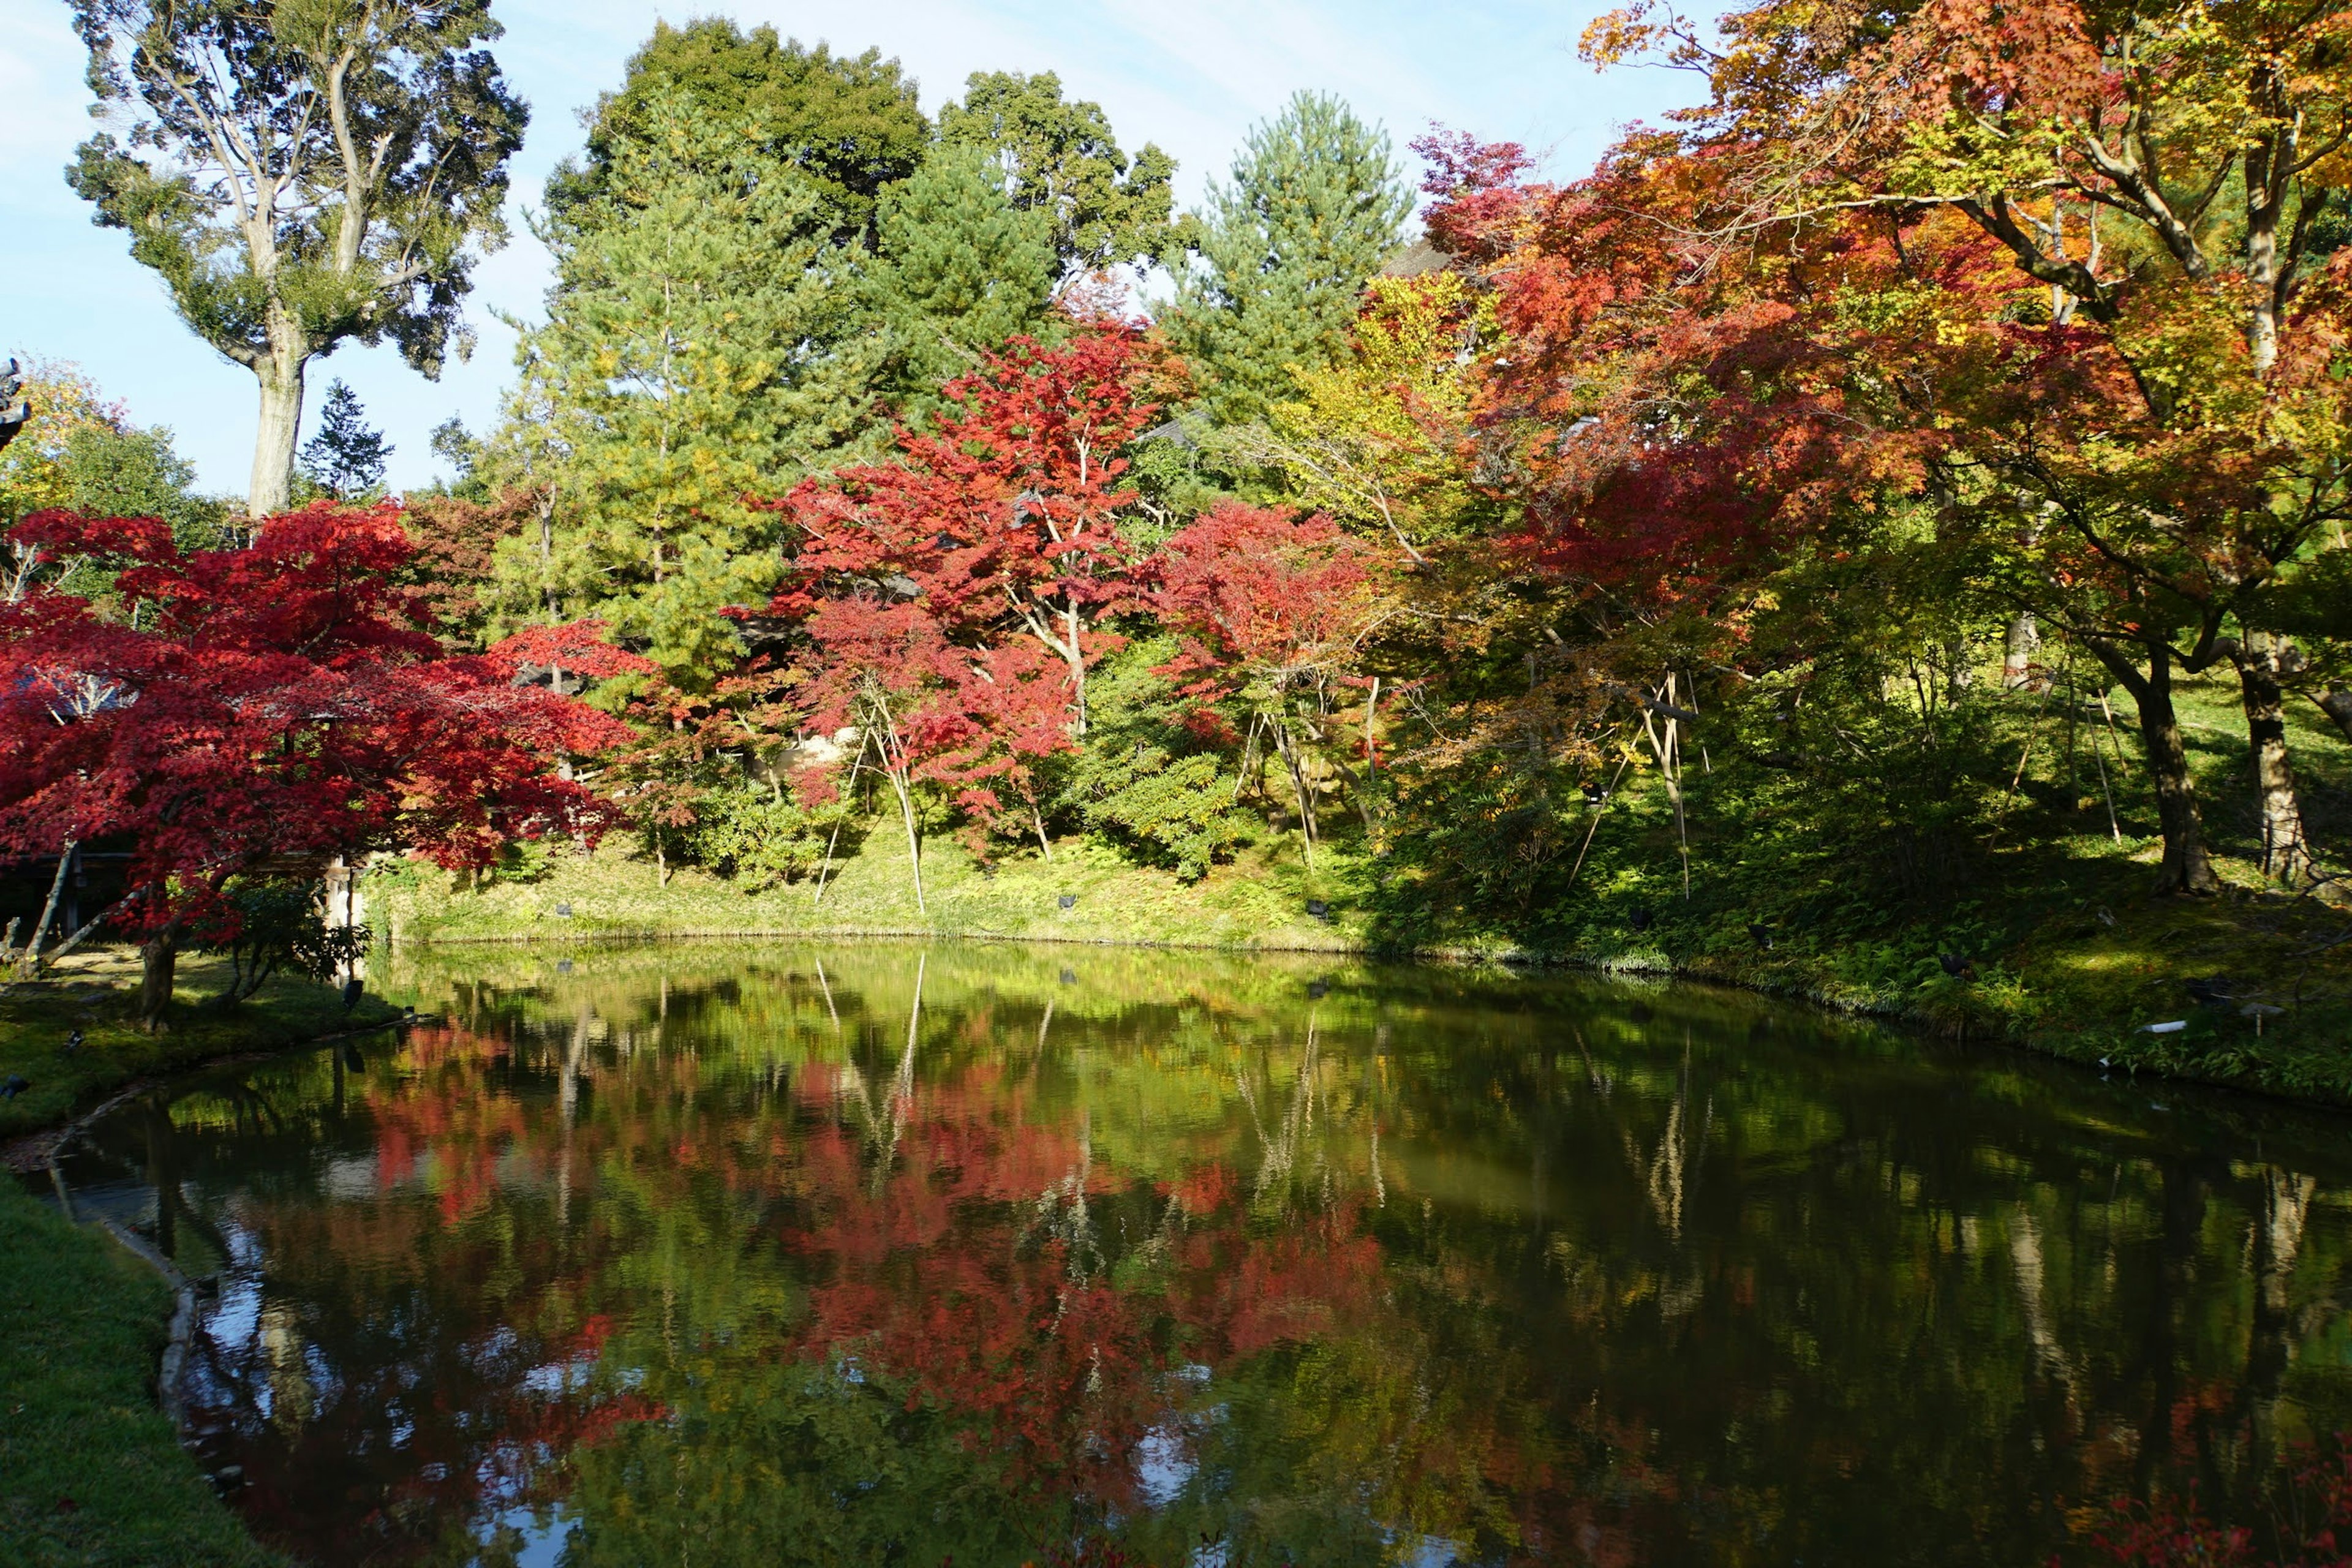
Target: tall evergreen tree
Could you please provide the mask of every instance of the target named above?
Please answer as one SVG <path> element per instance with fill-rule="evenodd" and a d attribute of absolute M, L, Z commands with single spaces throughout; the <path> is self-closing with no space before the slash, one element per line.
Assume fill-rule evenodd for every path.
<path fill-rule="evenodd" d="M 1254 129 L 1233 165 L 1230 184 L 1212 186 L 1197 249 L 1179 275 L 1178 296 L 1168 322 L 1171 338 L 1201 372 L 1205 406 L 1222 423 L 1254 419 L 1294 390 L 1292 367 L 1311 370 L 1332 364 L 1345 350 L 1362 289 L 1397 245 L 1411 203 L 1385 132 L 1359 120 L 1343 101 L 1327 95 L 1301 92 L 1275 119 Z"/>
<path fill-rule="evenodd" d="M 1104 110 L 1094 101 L 1066 101 L 1055 73 L 977 72 L 969 77 L 964 100 L 943 106 L 939 121 L 942 141 L 984 149 L 1002 172 L 1004 188 L 1016 207 L 1046 215 L 1060 270 L 1158 260 L 1172 237 L 1171 182 L 1176 164 L 1165 153 L 1149 142 L 1130 159 L 1118 145 Z"/>
<path fill-rule="evenodd" d="M 349 500 L 374 489 L 381 484 L 392 447 L 381 432 L 368 425 L 361 401 L 346 383 L 338 378 L 331 384 L 316 432 L 300 452 L 300 468 L 311 481 L 339 499 Z"/>
<path fill-rule="evenodd" d="M 686 684 L 706 682 L 730 659 L 736 643 L 721 608 L 764 598 L 778 568 L 773 515 L 745 504 L 747 493 L 772 494 L 807 468 L 845 458 L 868 429 L 877 358 L 856 247 L 837 243 L 828 199 L 793 165 L 777 158 L 761 127 L 710 118 L 682 90 L 651 97 L 642 113 L 644 133 L 615 142 L 597 195 L 568 205 L 546 232 L 558 261 L 547 322 L 524 339 L 517 413 L 484 458 L 492 480 L 553 487 L 545 525 L 503 545 L 498 607 L 509 618 L 602 616 Z"/>
<path fill-rule="evenodd" d="M 893 340 L 897 391 L 917 400 L 978 364 L 979 355 L 1017 334 L 1037 332 L 1045 326 L 1058 268 L 1049 213 L 1037 208 L 1021 209 L 1007 192 L 1000 163 L 991 151 L 967 143 L 941 142 L 912 177 L 883 193 L 879 211 L 880 263 L 875 269 L 876 297 Z"/>
<path fill-rule="evenodd" d="M 559 172 L 548 193 L 554 208 L 600 197 L 625 147 L 646 137 L 665 95 L 682 92 L 705 116 L 756 123 L 765 154 L 793 168 L 817 197 L 838 239 L 868 233 L 879 192 L 915 171 L 930 139 L 930 126 L 899 63 L 871 48 L 857 56 L 835 56 L 823 42 L 810 48 L 764 25 L 745 33 L 731 20 L 710 16 L 676 28 L 664 21 L 629 62 L 623 87 L 601 100 L 590 126 L 585 160 Z"/>
<path fill-rule="evenodd" d="M 308 364 L 343 341 L 394 341 L 413 367 L 434 378 L 453 346 L 462 358 L 471 346 L 458 317 L 476 253 L 502 245 L 508 161 L 520 143 L 527 115 L 484 46 L 501 35 L 485 0 L 382 0 L 363 5 L 171 3 L 167 0 L 72 0 L 76 25 L 89 51 L 89 84 L 128 141 L 102 132 L 82 146 L 68 177 L 104 225 L 130 232 L 132 257 L 160 274 L 182 319 L 213 348 L 257 376 L 261 402 L 247 506 L 257 519 L 282 510 L 289 497 Z"/>

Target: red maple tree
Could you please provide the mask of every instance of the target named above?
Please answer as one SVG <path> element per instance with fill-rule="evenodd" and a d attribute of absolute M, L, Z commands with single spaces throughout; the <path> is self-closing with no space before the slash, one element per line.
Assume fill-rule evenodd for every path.
<path fill-rule="evenodd" d="M 1231 727 L 1219 708 L 1237 707 L 1246 713 L 1252 741 L 1263 733 L 1286 767 L 1299 811 L 1302 840 L 1309 862 L 1316 836 L 1312 754 L 1328 735 L 1334 687 L 1349 679 L 1371 616 L 1370 550 L 1321 513 L 1306 516 L 1223 500 L 1169 538 L 1149 563 L 1146 604 L 1182 637 L 1181 654 L 1162 670 L 1182 679 L 1181 692 L 1201 705 L 1194 721 L 1223 731 Z"/>
<path fill-rule="evenodd" d="M 814 646 L 810 721 L 822 731 L 853 729 L 860 735 L 857 767 L 869 759 L 890 784 L 901 809 L 919 909 L 923 901 L 916 784 L 938 783 L 988 827 L 1017 803 L 1045 844 L 1034 765 L 1085 733 L 1087 671 L 1118 640 L 1100 622 L 1134 596 L 1138 555 L 1122 527 L 1138 499 L 1124 484 L 1128 447 L 1153 417 L 1167 367 L 1152 343 L 1132 325 L 1097 321 L 1051 347 L 1021 338 L 944 390 L 948 408 L 928 430 L 901 429 L 896 461 L 854 467 L 802 483 L 781 503 L 799 534 L 789 573 L 770 610 L 800 625 Z"/>
<path fill-rule="evenodd" d="M 1134 327 L 1108 323 L 1085 328 L 1053 348 L 1022 338 L 944 389 L 948 407 L 930 430 L 901 430 L 898 458 L 804 481 L 782 504 L 803 536 L 774 613 L 805 617 L 822 602 L 853 596 L 918 606 L 949 640 L 970 647 L 1028 637 L 1067 667 L 1073 734 L 1085 732 L 1087 669 L 1108 645 L 1098 621 L 1124 599 L 1136 552 L 1122 528 L 1138 498 L 1120 482 L 1129 465 L 1124 450 L 1157 415 L 1157 390 L 1170 373 L 1149 340 Z"/>
<path fill-rule="evenodd" d="M 618 721 L 548 690 L 514 684 L 510 653 L 452 658 L 431 636 L 432 616 L 416 592 L 396 583 L 415 552 L 394 506 L 352 510 L 320 506 L 270 520 L 249 549 L 181 552 L 163 522 L 38 512 L 11 531 L 11 542 L 100 566 L 112 576 L 102 603 L 34 579 L 0 607 L 0 850 L 49 856 L 92 839 L 120 837 L 131 846 L 126 895 L 104 915 L 142 941 L 142 1018 L 155 1027 L 170 1004 L 176 955 L 187 940 L 234 932 L 224 886 L 239 874 L 314 875 L 332 858 L 397 847 L 453 868 L 487 863 L 509 839 L 558 830 L 593 832 L 603 823 L 597 804 L 554 771 L 564 755 L 594 752 L 627 738 Z"/>

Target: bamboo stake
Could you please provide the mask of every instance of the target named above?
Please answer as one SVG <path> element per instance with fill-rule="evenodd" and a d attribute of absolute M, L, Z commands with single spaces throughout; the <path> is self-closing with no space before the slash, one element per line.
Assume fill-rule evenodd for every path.
<path fill-rule="evenodd" d="M 829 840 L 812 906 L 820 905 L 840 833 L 842 823 L 837 820 Z M 860 750 L 854 760 L 852 773 L 843 791 L 845 798 L 854 790 L 870 737 L 861 733 Z M 830 997 L 828 990 L 828 1004 L 830 1007 Z"/>
<path fill-rule="evenodd" d="M 2113 841 L 2121 844 L 2121 834 L 2108 778 L 2104 764 L 2104 760 L 2095 741 L 2091 749 L 2101 784 L 2107 813 L 2109 816 Z"/>
<path fill-rule="evenodd" d="M 1573 888 L 1597 831 L 1603 807 L 1596 809 L 1586 837 L 1571 872 L 1570 881 L 1563 889 L 1563 895 Z M 1632 759 L 1628 756 L 1621 759 L 1620 766 L 1612 779 L 1609 793 L 1612 797 L 1617 784 Z"/>
<path fill-rule="evenodd" d="M 37 975 L 41 966 L 40 944 L 47 936 L 61 899 L 77 841 L 68 838 L 59 857 L 58 868 L 45 905 L 19 958 L 20 972 L 27 978 Z"/>

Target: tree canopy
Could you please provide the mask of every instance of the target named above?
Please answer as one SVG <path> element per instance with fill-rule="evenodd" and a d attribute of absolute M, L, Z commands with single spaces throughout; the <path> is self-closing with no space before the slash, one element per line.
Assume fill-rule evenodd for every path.
<path fill-rule="evenodd" d="M 1385 133 L 1366 125 L 1337 98 L 1302 91 L 1276 117 L 1252 129 L 1226 182 L 1212 185 L 1192 257 L 1178 271 L 1178 294 L 1168 320 L 1172 339 L 1201 366 L 1203 400 L 1220 421 L 1234 424 L 1255 416 L 1294 391 L 1293 372 L 1327 366 L 1344 352 L 1363 288 L 1397 247 L 1411 205 Z"/>
<path fill-rule="evenodd" d="M 919 107 L 915 83 L 877 49 L 838 57 L 822 41 L 811 48 L 763 24 L 747 32 L 727 18 L 706 17 L 677 26 L 657 21 L 651 38 L 629 61 L 622 88 L 602 98 L 592 118 L 584 160 L 560 172 L 548 193 L 553 208 L 602 198 L 628 142 L 658 136 L 674 95 L 681 94 L 698 115 L 753 124 L 764 156 L 798 173 L 839 240 L 868 232 L 881 191 L 914 172 L 930 139 L 930 123 Z"/>
<path fill-rule="evenodd" d="M 942 142 L 982 149 L 993 163 L 1015 207 L 1045 216 L 1061 272 L 1160 260 L 1173 237 L 1171 182 L 1176 164 L 1154 144 L 1147 143 L 1130 158 L 1118 146 L 1105 111 L 1093 101 L 1066 101 L 1056 73 L 975 72 L 968 79 L 963 99 L 942 106 L 938 132 Z"/>
<path fill-rule="evenodd" d="M 75 23 L 89 52 L 89 87 L 129 124 L 126 139 L 103 130 L 81 146 L 68 178 L 103 225 L 129 232 L 133 258 L 160 275 L 182 320 L 215 350 L 257 374 L 262 400 L 248 505 L 256 518 L 281 510 L 288 498 L 307 365 L 341 342 L 394 342 L 419 372 L 436 377 L 447 354 L 471 351 L 459 314 L 478 254 L 504 243 L 507 168 L 528 119 L 486 47 L 501 35 L 485 0 L 368 0 L 357 5 L 158 5 L 147 0 L 74 0 Z"/>

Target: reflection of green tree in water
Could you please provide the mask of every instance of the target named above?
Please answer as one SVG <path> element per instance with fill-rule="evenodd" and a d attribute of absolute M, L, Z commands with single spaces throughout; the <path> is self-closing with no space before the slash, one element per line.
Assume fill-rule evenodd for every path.
<path fill-rule="evenodd" d="M 247 1354 L 253 1377 L 325 1366 L 245 1451 L 263 1525 L 298 1544 L 367 1492 L 380 1538 L 421 1558 L 473 1551 L 444 1532 L 513 1505 L 562 1510 L 574 1562 L 1016 1561 L 1086 1525 L 1114 1526 L 1143 1559 L 1172 1564 L 1218 1539 L 1230 1563 L 1406 1558 L 1434 1536 L 1483 1561 L 2012 1563 L 2046 1558 L 2074 1504 L 2201 1479 L 2207 1499 L 2241 1498 L 2285 1441 L 2347 1415 L 2346 1205 L 2325 1158 L 2269 1153 L 2210 1120 L 2158 1142 L 2126 1093 L 1998 1058 L 1929 1064 L 1866 1037 L 1800 1047 L 1750 1031 L 1746 1004 L 1669 994 L 1638 1023 L 1622 993 L 1351 969 L 1311 1000 L 1313 969 L 1125 954 L 1066 984 L 1060 952 L 764 952 L 737 965 L 589 952 L 568 976 L 526 956 L 405 982 L 463 1023 L 346 1087 L 341 1121 L 324 1067 L 276 1066 L 174 1107 L 182 1142 L 204 1149 L 197 1194 L 235 1187 L 234 1219 L 269 1254 L 270 1350 Z M 293 1174 L 365 1159 L 365 1193 Z M 415 1425 L 396 1450 L 381 1400 Z"/>

